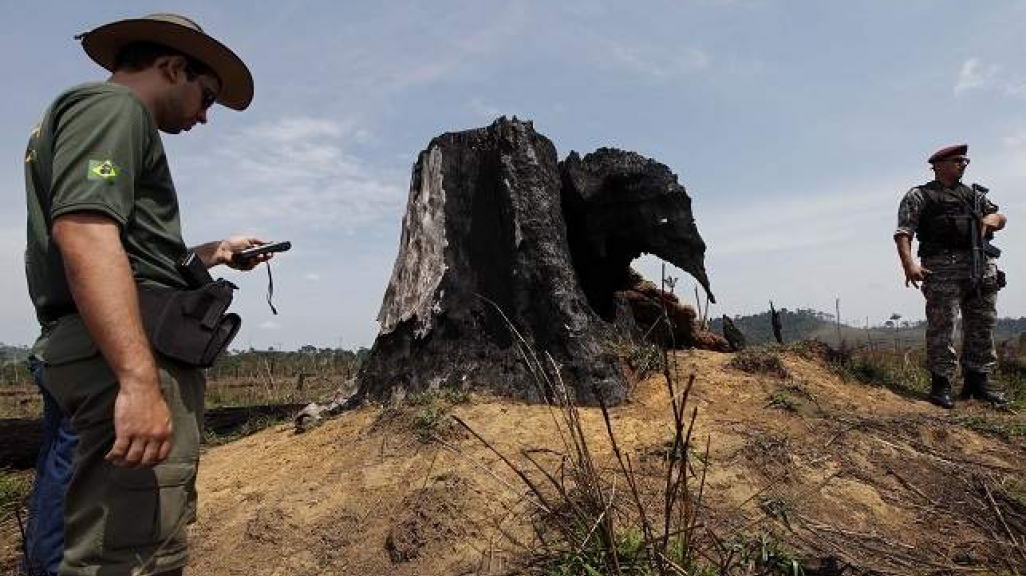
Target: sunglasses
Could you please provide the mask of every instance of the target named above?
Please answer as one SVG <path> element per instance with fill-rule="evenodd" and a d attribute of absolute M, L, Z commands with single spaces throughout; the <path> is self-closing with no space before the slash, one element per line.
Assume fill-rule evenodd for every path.
<path fill-rule="evenodd" d="M 196 65 L 188 62 L 185 68 L 187 81 L 194 81 L 198 83 L 201 89 L 202 94 L 201 99 L 201 105 L 204 110 L 209 109 L 217 99 L 217 92 L 212 89 L 203 82 L 199 80 L 201 73 Z"/>
<path fill-rule="evenodd" d="M 209 109 L 213 104 L 216 100 L 217 96 L 216 92 L 200 82 L 200 85 L 202 93 L 201 105 L 204 110 Z"/>

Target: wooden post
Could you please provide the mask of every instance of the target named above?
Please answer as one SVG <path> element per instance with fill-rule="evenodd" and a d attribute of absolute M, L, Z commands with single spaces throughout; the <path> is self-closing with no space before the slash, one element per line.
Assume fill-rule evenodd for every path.
<path fill-rule="evenodd" d="M 869 318 L 867 315 L 865 325 L 866 336 L 867 340 L 867 344 L 870 350 L 871 357 L 875 360 L 875 348 L 874 343 L 872 339 L 869 322 Z"/>
<path fill-rule="evenodd" d="M 699 326 L 705 329 L 705 319 L 703 315 L 703 309 L 699 291 L 697 283 L 694 288 L 695 293 L 696 307 L 696 314 Z"/>
<path fill-rule="evenodd" d="M 839 350 L 842 347 L 843 343 L 841 332 L 840 309 L 840 301 L 839 297 L 835 299 L 835 306 L 836 314 L 835 318 L 838 341 L 838 346 Z"/>
<path fill-rule="evenodd" d="M 268 361 L 266 356 L 263 360 L 264 360 L 264 366 L 266 371 L 268 384 L 270 388 L 274 388 L 275 384 L 274 382 L 273 369 L 273 364 Z"/>

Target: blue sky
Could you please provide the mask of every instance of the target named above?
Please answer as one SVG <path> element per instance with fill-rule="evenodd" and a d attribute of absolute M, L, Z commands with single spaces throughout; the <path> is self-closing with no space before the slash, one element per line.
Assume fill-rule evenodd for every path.
<path fill-rule="evenodd" d="M 710 315 L 755 313 L 769 306 L 832 310 L 840 297 L 842 319 L 857 325 L 882 322 L 893 312 L 922 319 L 922 296 L 904 285 L 891 237 L 898 202 L 908 187 L 931 179 L 925 157 L 940 146 L 968 141 L 973 162 L 965 178 L 988 186 L 1010 225 L 997 239 L 1011 284 L 999 297 L 1000 316 L 1026 316 L 1026 191 L 1026 2 L 754 0 L 498 2 L 464 1 L 157 2 L 133 1 L 23 3 L 9 7 L 0 52 L 8 55 L 0 129 L 1 194 L 6 200 L 0 222 L 0 342 L 29 344 L 37 332 L 23 278 L 24 213 L 23 152 L 30 128 L 52 98 L 69 85 L 107 78 L 71 38 L 75 34 L 117 19 L 170 10 L 192 17 L 243 57 L 256 77 L 255 103 L 243 113 L 215 107 L 209 125 L 164 140 L 180 196 L 186 242 L 193 244 L 243 231 L 294 242 L 294 250 L 275 260 L 275 302 L 281 314 L 273 317 L 265 303 L 266 273 L 224 274 L 242 287 L 235 304 L 246 320 L 237 347 L 369 346 L 377 332 L 376 315 L 395 259 L 412 164 L 431 138 L 443 132 L 484 126 L 502 114 L 530 119 L 565 154 L 612 146 L 636 151 L 669 165 L 689 191 L 700 230 L 709 247 L 705 262 L 718 303 Z M 658 280 L 659 262 L 649 256 L 636 263 L 643 273 Z M 691 295 L 694 282 L 686 276 L 676 291 Z"/>

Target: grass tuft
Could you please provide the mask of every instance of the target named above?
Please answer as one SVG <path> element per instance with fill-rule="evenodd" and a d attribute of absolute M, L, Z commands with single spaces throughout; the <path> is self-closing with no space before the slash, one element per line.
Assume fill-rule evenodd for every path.
<path fill-rule="evenodd" d="M 655 344 L 644 342 L 635 342 L 631 340 L 622 340 L 607 343 L 607 348 L 631 369 L 639 380 L 663 371 L 665 366 L 665 355 L 663 349 Z"/>
<path fill-rule="evenodd" d="M 780 355 L 780 346 L 757 346 L 737 352 L 727 365 L 731 367 L 750 374 L 768 375 L 783 378 L 791 376 Z"/>
<path fill-rule="evenodd" d="M 444 388 L 433 391 L 427 391 L 409 395 L 404 401 L 383 404 L 376 415 L 373 426 L 377 427 L 389 424 L 412 432 L 418 441 L 425 444 L 450 435 L 455 431 L 455 427 L 449 416 L 453 407 L 471 401 L 469 392 L 448 388 Z"/>
<path fill-rule="evenodd" d="M 15 472 L 8 470 L 0 470 L 0 524 L 4 523 L 14 516 L 16 511 L 24 505 L 31 491 L 32 483 L 28 474 Z"/>
<path fill-rule="evenodd" d="M 1008 442 L 1018 443 L 1026 450 L 1026 422 L 1013 415 L 994 414 L 996 415 L 981 415 L 965 416 L 958 419 L 961 424 L 976 431 L 998 437 Z"/>
<path fill-rule="evenodd" d="M 209 429 L 204 429 L 203 440 L 203 444 L 207 446 L 219 446 L 233 442 L 263 430 L 283 423 L 290 420 L 289 417 L 265 415 L 261 415 L 246 420 L 242 425 L 228 433 L 219 434 Z"/>

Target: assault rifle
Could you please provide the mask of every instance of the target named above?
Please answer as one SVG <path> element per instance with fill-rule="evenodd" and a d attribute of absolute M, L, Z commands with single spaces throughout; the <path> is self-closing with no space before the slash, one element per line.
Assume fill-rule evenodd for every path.
<path fill-rule="evenodd" d="M 993 237 L 993 232 L 988 231 L 986 235 L 982 234 L 983 226 L 983 201 L 989 189 L 975 183 L 971 186 L 974 193 L 972 203 L 970 207 L 972 225 L 971 230 L 972 241 L 970 287 L 976 291 L 980 291 L 986 270 L 987 257 L 996 258 L 1000 257 L 1002 251 L 997 247 L 992 245 L 990 241 Z"/>

